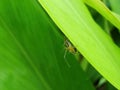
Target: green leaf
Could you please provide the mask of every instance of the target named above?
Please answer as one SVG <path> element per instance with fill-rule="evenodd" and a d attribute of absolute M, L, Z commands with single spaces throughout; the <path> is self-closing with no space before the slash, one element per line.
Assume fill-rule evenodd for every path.
<path fill-rule="evenodd" d="M 117 47 L 108 34 L 107 34 L 94 22 L 89 13 L 86 7 L 82 1 L 83 0 L 70 0 L 72 1 L 64 0 L 50 0 L 46 2 L 45 0 L 39 0 L 40 3 L 50 16 L 54 21 L 60 28 L 61 30 L 81 53 L 105 78 L 117 88 L 120 89 L 120 74 L 119 69 L 120 71 L 120 48 L 118 47 Z M 117 19 L 113 20 L 117 23 L 116 26 L 119 27 L 118 25 L 120 25 Z M 105 9 L 106 13 L 109 13 L 106 11 Z M 93 0 L 95 1 L 97 0 Z M 112 19 L 114 19 L 113 17 Z"/>
<path fill-rule="evenodd" d="M 63 45 L 64 41 L 61 35 L 59 34 L 58 29 L 48 16 L 38 4 L 35 0 L 3 0 L 1 1 L 0 2 L 0 90 L 76 90 L 80 89 L 83 90 L 95 90 L 92 86 L 85 73 L 84 73 L 75 59 L 71 54 L 66 56 L 66 58 L 64 58 L 64 50 L 65 52 Z M 70 65 L 70 67 L 68 67 L 65 61 L 65 59 L 67 60 Z"/>
<path fill-rule="evenodd" d="M 120 19 L 115 16 L 117 15 L 113 14 L 113 12 L 109 10 L 101 0 L 83 0 L 85 3 L 93 8 L 97 11 L 103 16 L 110 22 L 120 30 Z"/>
<path fill-rule="evenodd" d="M 119 3 L 120 1 L 118 0 L 113 1 L 115 0 L 109 0 L 111 7 L 112 11 L 114 11 L 116 13 L 120 15 L 120 7 Z"/>

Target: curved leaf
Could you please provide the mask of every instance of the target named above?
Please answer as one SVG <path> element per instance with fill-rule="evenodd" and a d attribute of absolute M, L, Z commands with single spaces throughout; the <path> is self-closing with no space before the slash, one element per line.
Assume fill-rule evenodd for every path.
<path fill-rule="evenodd" d="M 74 45 L 84 56 L 104 77 L 117 88 L 120 89 L 120 71 L 119 73 L 120 67 L 120 48 L 118 47 L 117 47 L 108 34 L 107 34 L 94 22 L 82 0 L 70 0 L 72 1 L 66 0 L 50 0 L 46 2 L 45 0 L 39 0 L 40 3 L 54 21 L 60 28 L 63 33 L 67 36 Z M 119 22 L 116 20 L 115 18 L 115 22 Z"/>
<path fill-rule="evenodd" d="M 70 69 L 67 65 L 64 58 L 64 53 L 63 40 L 58 32 L 58 28 L 54 24 L 35 0 L 4 0 L 0 1 L 0 90 L 76 90 L 80 89 L 85 90 L 93 90 L 93 88 L 91 84 L 75 59 L 72 55 L 69 55 L 69 58 L 66 57 L 71 66 Z"/>

